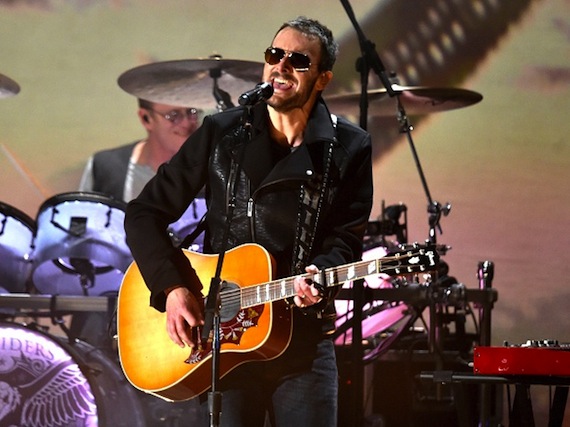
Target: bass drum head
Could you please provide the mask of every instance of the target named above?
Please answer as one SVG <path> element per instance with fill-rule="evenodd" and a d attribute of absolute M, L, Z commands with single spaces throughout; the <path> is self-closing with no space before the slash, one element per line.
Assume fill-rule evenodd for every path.
<path fill-rule="evenodd" d="M 118 290 L 125 270 L 133 260 L 126 242 L 124 229 L 125 203 L 98 193 L 80 192 L 58 194 L 44 202 L 40 208 L 36 219 L 37 231 L 33 261 L 32 281 L 36 289 L 43 294 L 99 296 Z"/>
<path fill-rule="evenodd" d="M 35 221 L 19 210 L 0 201 L 0 293 L 23 293 L 28 291 L 30 277 L 32 268 L 31 255 L 33 248 L 33 241 L 36 228 Z"/>
<path fill-rule="evenodd" d="M 144 426 L 143 412 L 134 390 L 126 380 L 115 363 L 87 344 L 79 341 L 71 345 L 41 332 L 18 324 L 0 323 L 0 361 L 0 390 L 3 406 L 0 410 L 0 425 L 13 426 L 45 427 L 54 426 L 62 427 L 105 426 Z"/>
<path fill-rule="evenodd" d="M 377 300 L 371 302 L 367 302 L 362 309 L 362 338 L 367 341 L 376 341 L 376 338 L 386 333 L 396 325 L 404 321 L 409 317 L 407 305 L 399 302 L 393 302 Z M 337 313 L 336 328 L 334 337 L 336 346 L 346 346 L 352 344 L 353 330 L 354 324 L 353 320 L 354 310 L 354 305 L 352 300 L 342 300 L 336 299 L 335 304 Z M 364 286 L 373 289 L 392 288 L 401 279 L 391 277 L 385 274 L 381 274 L 367 277 L 364 282 Z M 362 260 L 378 260 L 388 255 L 389 249 L 385 247 L 376 247 L 366 250 L 363 254 Z M 343 289 L 352 289 L 352 281 L 343 285 Z"/>
<path fill-rule="evenodd" d="M 0 426 L 53 427 L 160 427 L 188 425 L 191 420 L 197 419 L 200 408 L 198 399 L 182 402 L 169 402 L 138 390 L 130 384 L 120 369 L 118 358 L 101 351 L 82 341 L 75 341 L 72 345 L 65 339 L 15 323 L 0 322 L 0 393 L 2 405 L 0 405 Z"/>

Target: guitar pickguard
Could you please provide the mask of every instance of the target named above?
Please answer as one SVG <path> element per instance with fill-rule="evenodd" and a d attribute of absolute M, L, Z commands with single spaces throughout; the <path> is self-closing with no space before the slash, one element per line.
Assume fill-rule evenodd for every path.
<path fill-rule="evenodd" d="M 221 321 L 219 339 L 220 337 L 220 345 L 231 344 L 239 346 L 242 336 L 249 328 L 257 326 L 259 318 L 263 312 L 265 305 L 260 305 L 239 310 L 237 314 L 233 318 L 228 321 L 224 321 L 224 316 L 221 314 Z M 200 347 L 193 351 L 189 357 L 185 362 L 190 364 L 200 362 L 210 355 L 212 350 L 213 332 L 211 332 L 206 345 Z M 225 311 L 222 308 L 221 312 Z"/>

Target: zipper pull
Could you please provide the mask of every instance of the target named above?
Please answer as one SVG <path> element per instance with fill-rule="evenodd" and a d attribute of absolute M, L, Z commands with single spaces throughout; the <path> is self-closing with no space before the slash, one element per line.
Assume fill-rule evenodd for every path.
<path fill-rule="evenodd" d="M 252 217 L 253 213 L 253 206 L 254 202 L 252 198 L 249 198 L 247 206 L 247 215 L 248 217 Z"/>

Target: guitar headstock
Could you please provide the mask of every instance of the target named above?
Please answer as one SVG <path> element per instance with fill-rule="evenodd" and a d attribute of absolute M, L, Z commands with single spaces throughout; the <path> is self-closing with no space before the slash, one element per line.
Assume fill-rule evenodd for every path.
<path fill-rule="evenodd" d="M 396 275 L 427 272 L 436 271 L 439 261 L 439 253 L 435 244 L 423 244 L 415 243 L 408 245 L 402 245 L 399 250 L 391 251 L 381 259 L 382 264 L 381 267 L 381 272 L 391 275 Z"/>

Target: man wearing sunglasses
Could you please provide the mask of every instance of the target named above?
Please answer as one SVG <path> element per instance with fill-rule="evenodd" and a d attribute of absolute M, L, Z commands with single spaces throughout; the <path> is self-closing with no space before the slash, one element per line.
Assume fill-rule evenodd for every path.
<path fill-rule="evenodd" d="M 117 147 L 97 152 L 89 158 L 82 175 L 79 187 L 80 191 L 91 191 L 103 193 L 117 200 L 128 202 L 137 196 L 145 185 L 155 174 L 159 166 L 170 159 L 180 148 L 184 142 L 198 127 L 199 111 L 195 108 L 156 103 L 138 98 L 138 117 L 146 132 L 146 138 Z M 169 227 L 174 245 L 182 244 L 188 233 L 192 232 L 205 213 L 205 202 L 202 195 L 191 206 L 181 220 Z M 192 242 L 192 249 L 202 251 L 202 234 Z"/>
<path fill-rule="evenodd" d="M 317 274 L 322 269 L 350 263 L 360 259 L 362 254 L 362 240 L 372 206 L 371 140 L 367 132 L 343 119 L 330 114 L 320 94 L 332 79 L 332 69 L 338 51 L 331 31 L 316 20 L 300 17 L 281 25 L 266 52 L 262 80 L 271 84 L 274 93 L 264 102 L 231 109 L 205 118 L 203 123 L 168 164 L 163 165 L 138 197 L 128 204 L 125 223 L 128 243 L 150 292 L 151 306 L 166 313 L 166 332 L 175 346 L 197 348 L 199 339 L 194 328 L 204 324 L 203 286 L 195 271 L 181 253 L 165 239 L 167 224 L 178 218 L 205 184 L 208 207 L 206 226 L 205 251 L 213 253 L 252 242 L 262 245 L 275 259 L 273 278 L 292 278 L 293 290 L 286 298 L 272 303 L 288 312 L 292 320 L 273 318 L 274 328 L 292 332 L 282 351 L 266 360 L 241 363 L 222 376 L 218 390 L 222 394 L 221 425 L 239 427 L 263 426 L 266 418 L 275 426 L 331 427 L 337 425 L 337 370 L 334 346 L 330 336 L 334 326 L 334 287 L 324 289 L 321 285 L 329 279 L 318 275 L 323 280 L 310 280 L 306 272 Z M 207 393 L 201 393 L 203 418 L 192 425 L 208 426 Z M 221 362 L 226 357 L 222 344 Z M 250 117 L 245 126 L 241 120 Z"/>
<path fill-rule="evenodd" d="M 139 98 L 138 117 L 146 133 L 146 137 L 133 143 L 95 153 L 88 161 L 80 182 L 80 191 L 95 191 L 107 194 L 118 200 L 130 201 L 138 195 L 148 180 L 153 177 L 160 165 L 169 160 L 177 152 L 184 142 L 198 127 L 198 114 L 197 109 L 154 103 Z"/>
<path fill-rule="evenodd" d="M 89 192 L 93 191 L 102 193 L 117 200 L 128 202 L 137 196 L 145 185 L 155 174 L 161 164 L 168 161 L 180 148 L 184 142 L 198 127 L 199 112 L 193 107 L 155 103 L 139 98 L 137 115 L 146 133 L 145 138 L 117 147 L 96 152 L 89 158 L 82 175 L 79 190 Z M 116 358 L 116 345 L 112 337 L 116 334 L 115 317 L 104 312 L 78 312 L 73 315 L 70 325 L 71 334 L 108 353 L 113 360 Z M 169 226 L 169 235 L 174 245 L 182 244 L 187 235 L 193 232 L 206 212 L 205 200 L 202 195 L 196 198 L 180 220 Z M 160 399 L 141 393 L 139 397 L 148 413 L 148 418 L 171 417 L 182 417 L 188 406 L 167 404 Z M 203 244 L 203 233 L 190 242 L 192 250 L 201 251 Z"/>
<path fill-rule="evenodd" d="M 145 185 L 155 174 L 159 166 L 170 159 L 180 148 L 184 142 L 198 127 L 198 110 L 194 108 L 155 103 L 142 99 L 138 99 L 138 118 L 146 132 L 146 138 L 114 148 L 99 151 L 89 158 L 83 172 L 78 191 L 102 193 L 117 200 L 128 202 L 137 196 Z M 186 236 L 193 231 L 207 210 L 203 196 L 194 201 L 181 220 L 170 226 L 170 234 L 174 244 L 181 244 Z M 111 345 L 106 324 L 101 327 L 91 320 L 90 325 L 81 325 L 82 331 L 78 333 L 84 339 L 94 345 L 107 347 Z M 203 235 L 199 235 L 192 243 L 192 249 L 201 251 Z M 88 323 L 77 315 L 74 327 L 81 323 Z"/>

